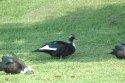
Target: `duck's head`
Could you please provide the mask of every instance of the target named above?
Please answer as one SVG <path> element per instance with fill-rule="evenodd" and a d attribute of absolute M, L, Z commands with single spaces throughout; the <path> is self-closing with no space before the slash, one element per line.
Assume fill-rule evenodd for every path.
<path fill-rule="evenodd" d="M 73 42 L 74 39 L 76 39 L 74 34 L 70 34 L 69 37 L 69 41 L 72 42 Z"/>

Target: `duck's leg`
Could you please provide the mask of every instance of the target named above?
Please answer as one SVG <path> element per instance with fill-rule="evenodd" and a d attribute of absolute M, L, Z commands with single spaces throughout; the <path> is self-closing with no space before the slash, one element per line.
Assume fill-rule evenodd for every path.
<path fill-rule="evenodd" d="M 62 48 L 59 49 L 59 53 L 60 57 L 59 55 L 60 61 L 62 58 L 63 60 L 65 56 L 64 55 L 64 49 Z"/>
<path fill-rule="evenodd" d="M 65 55 L 60 55 L 59 59 L 60 58 L 61 59 L 65 59 Z"/>

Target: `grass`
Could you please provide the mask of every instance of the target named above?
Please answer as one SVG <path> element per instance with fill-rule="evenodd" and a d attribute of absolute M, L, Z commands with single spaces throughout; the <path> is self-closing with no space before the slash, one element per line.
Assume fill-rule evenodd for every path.
<path fill-rule="evenodd" d="M 125 41 L 125 23 L 124 25 L 125 19 L 125 1 L 123 0 L 83 0 L 25 0 L 0 0 L 0 54 L 1 58 L 5 54 L 10 52 L 14 52 L 19 57 L 23 59 L 26 63 L 28 65 L 32 66 L 35 70 L 35 74 L 26 74 L 8 75 L 3 72 L 0 72 L 0 83 L 42 83 L 40 82 L 47 83 L 104 83 L 125 83 L 125 67 L 124 65 L 125 61 L 117 59 L 116 57 L 108 54 L 111 50 L 114 45 Z M 59 61 L 61 60 L 51 58 L 49 55 L 42 53 L 32 53 L 31 51 L 49 41 L 58 40 L 68 41 L 67 38 L 70 33 L 74 33 L 76 35 L 77 39 L 75 42 L 77 50 L 73 55 L 66 59 Z"/>

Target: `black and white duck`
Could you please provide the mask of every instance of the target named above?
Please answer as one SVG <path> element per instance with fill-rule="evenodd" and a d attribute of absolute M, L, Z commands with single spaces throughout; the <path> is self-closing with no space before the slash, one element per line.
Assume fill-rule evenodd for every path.
<path fill-rule="evenodd" d="M 15 54 L 7 54 L 3 56 L 2 57 L 2 61 L 0 63 L 0 71 L 4 71 L 6 73 L 16 74 L 19 73 L 32 73 L 35 71 L 30 67 L 25 65 L 25 63 L 20 59 L 15 56 Z"/>
<path fill-rule="evenodd" d="M 70 55 L 74 53 L 76 49 L 75 48 L 74 40 L 75 38 L 74 34 L 70 34 L 69 39 L 69 43 L 62 41 L 54 41 L 47 43 L 40 48 L 37 49 L 32 52 L 43 52 L 48 54 L 54 57 L 57 57 L 61 59 L 66 57 L 66 56 Z"/>
<path fill-rule="evenodd" d="M 121 59 L 125 59 L 125 44 L 118 44 L 120 45 L 115 45 L 114 48 L 113 48 L 111 53 L 110 54 L 114 55 L 118 58 Z"/>

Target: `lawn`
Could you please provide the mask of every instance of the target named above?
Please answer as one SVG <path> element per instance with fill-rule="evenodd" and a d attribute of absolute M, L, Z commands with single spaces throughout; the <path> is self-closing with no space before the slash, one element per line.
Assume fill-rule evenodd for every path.
<path fill-rule="evenodd" d="M 121 43 L 125 43 L 125 0 L 0 0 L 0 57 L 11 52 L 13 52 L 20 58 L 24 60 L 26 64 L 34 68 L 35 72 L 34 74 L 15 74 L 17 75 L 5 74 L 4 72 L 0 72 L 0 83 L 58 83 L 125 83 L 125 60 L 121 60 L 112 55 L 108 54 L 111 50 L 114 45 Z M 77 40 L 75 40 L 76 48 L 76 52 L 68 58 L 61 60 L 55 59 L 48 55 L 44 53 L 32 53 L 31 51 L 43 45 L 44 43 L 55 40 L 62 40 L 68 42 L 68 35 L 73 32 L 76 36 Z"/>

